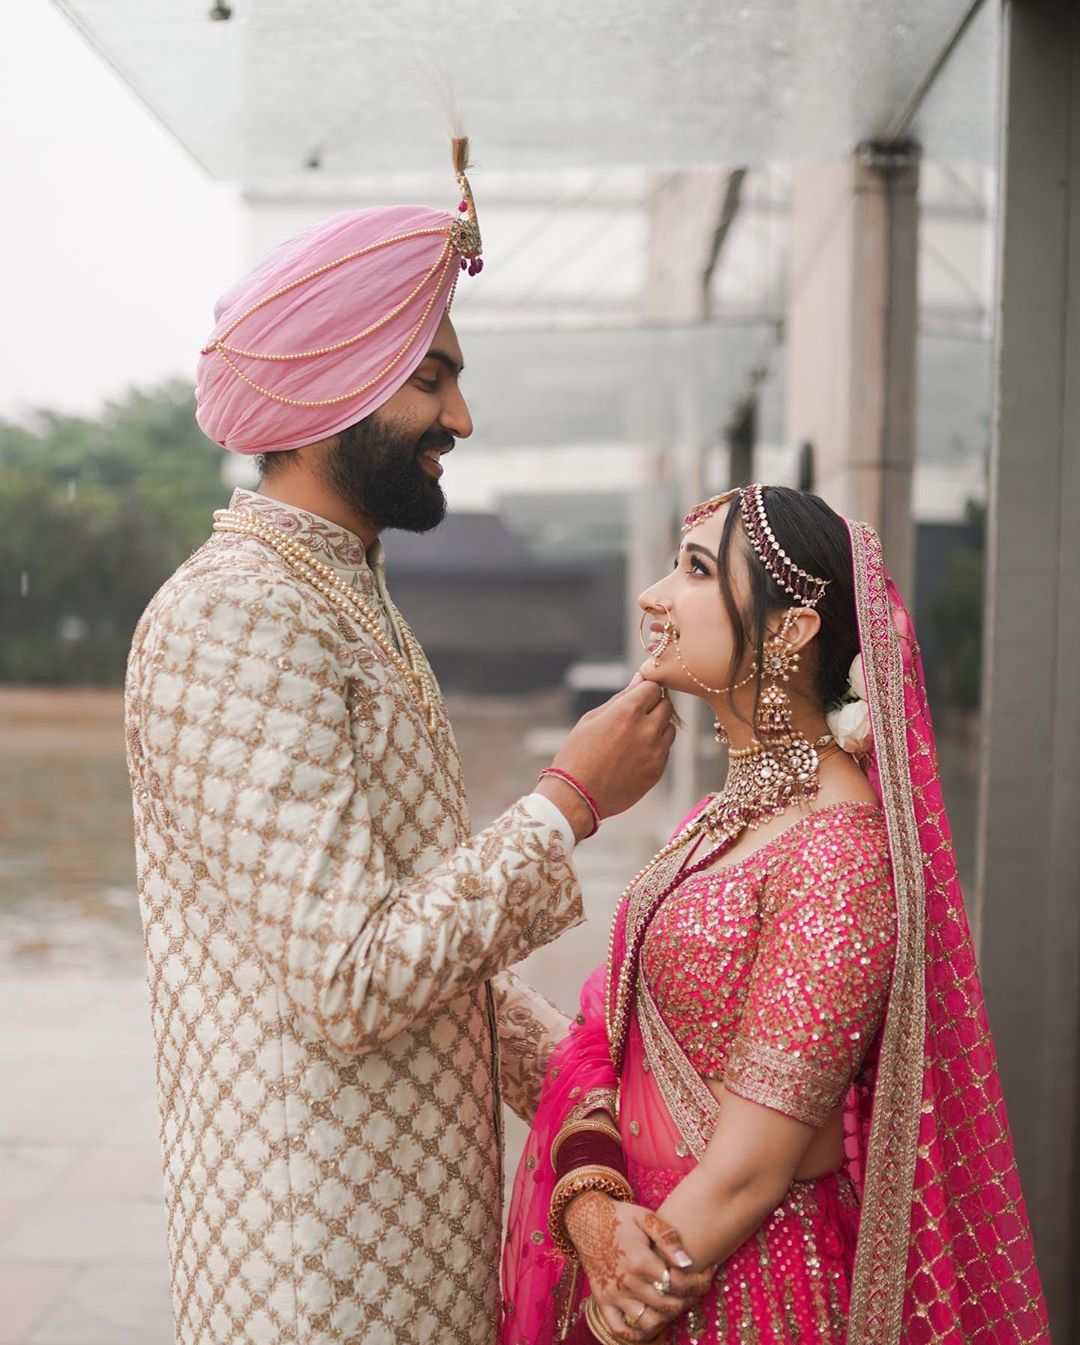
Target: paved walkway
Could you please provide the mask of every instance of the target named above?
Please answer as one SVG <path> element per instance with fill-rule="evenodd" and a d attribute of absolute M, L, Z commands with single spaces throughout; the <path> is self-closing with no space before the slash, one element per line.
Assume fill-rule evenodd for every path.
<path fill-rule="evenodd" d="M 0 1345 L 172 1345 L 148 1006 L 142 978 L 127 960 L 121 972 L 93 978 L 68 972 L 14 973 L 7 967 L 0 981 L 0 1077 L 4 1080 L 0 1097 Z M 611 822 L 579 852 L 579 868 L 586 891 L 587 923 L 528 960 L 523 972 L 554 1000 L 571 1010 L 581 981 L 604 954 L 609 920 L 621 888 L 649 854 L 664 811 L 659 801 Z M 512 1117 L 507 1145 L 512 1166 L 520 1149 L 524 1128 Z"/>
<path fill-rule="evenodd" d="M 4 1345 L 170 1345 L 173 1339 L 168 1298 L 159 1156 L 146 993 L 140 978 L 86 980 L 52 975 L 5 977 L 0 985 L 0 1071 L 5 1082 L 0 1107 L 0 1342 Z"/>

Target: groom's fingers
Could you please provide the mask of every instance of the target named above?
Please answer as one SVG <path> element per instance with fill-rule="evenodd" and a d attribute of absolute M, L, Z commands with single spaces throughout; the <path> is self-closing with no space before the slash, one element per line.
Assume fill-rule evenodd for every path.
<path fill-rule="evenodd" d="M 700 1299 L 710 1288 L 715 1270 L 711 1267 L 703 1271 L 689 1271 L 671 1270 L 670 1295 L 684 1306 Z"/>
<path fill-rule="evenodd" d="M 632 705 L 636 711 L 645 715 L 651 725 L 661 727 L 672 718 L 673 708 L 665 690 L 655 683 L 644 680 L 637 685 L 629 688 L 624 693 L 628 704 Z"/>
<path fill-rule="evenodd" d="M 693 1262 L 686 1250 L 678 1233 L 671 1225 L 654 1213 L 650 1213 L 645 1219 L 644 1224 L 645 1231 L 661 1255 L 672 1268 L 687 1271 L 692 1269 Z"/>
<path fill-rule="evenodd" d="M 617 700 L 625 697 L 639 686 L 643 685 L 646 681 L 638 671 L 626 685 L 614 693 L 610 698 L 612 700 Z"/>
<path fill-rule="evenodd" d="M 647 713 L 664 699 L 664 691 L 658 684 L 643 679 L 631 683 L 618 697 L 624 697 L 642 709 Z"/>

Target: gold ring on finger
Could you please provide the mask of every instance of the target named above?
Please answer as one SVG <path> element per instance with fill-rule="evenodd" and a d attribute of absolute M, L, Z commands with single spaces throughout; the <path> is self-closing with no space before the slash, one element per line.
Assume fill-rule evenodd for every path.
<path fill-rule="evenodd" d="M 671 1289 L 671 1278 L 670 1269 L 665 1268 L 663 1274 L 662 1279 L 654 1282 L 653 1286 L 660 1295 L 665 1296 L 669 1294 Z"/>
<path fill-rule="evenodd" d="M 647 1310 L 647 1304 L 640 1304 L 640 1309 L 636 1315 L 632 1318 L 625 1313 L 623 1314 L 628 1326 L 635 1329 Z"/>

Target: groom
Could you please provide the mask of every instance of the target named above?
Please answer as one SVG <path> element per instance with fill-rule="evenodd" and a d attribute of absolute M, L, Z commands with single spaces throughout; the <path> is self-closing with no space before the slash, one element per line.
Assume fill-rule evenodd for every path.
<path fill-rule="evenodd" d="M 669 707 L 652 684 L 635 685 L 578 723 L 555 760 L 559 770 L 472 837 L 455 744 L 430 668 L 387 594 L 379 535 L 387 527 L 425 531 L 443 518 L 442 461 L 473 426 L 458 383 L 463 357 L 447 312 L 461 268 L 479 270 L 479 235 L 465 178 L 459 218 L 420 208 L 374 209 L 325 219 L 280 246 L 221 300 L 198 370 L 198 421 L 226 449 L 263 456 L 260 490 L 236 492 L 210 538 L 153 598 L 134 636 L 127 681 L 127 734 L 158 1079 L 176 1332 L 179 1345 L 385 1345 L 395 1342 L 491 1345 L 497 1332 L 502 1100 L 529 1117 L 552 1044 L 567 1030 L 566 1019 L 507 969 L 583 917 L 571 853 L 601 816 L 627 809 L 659 779 L 674 734 Z"/>

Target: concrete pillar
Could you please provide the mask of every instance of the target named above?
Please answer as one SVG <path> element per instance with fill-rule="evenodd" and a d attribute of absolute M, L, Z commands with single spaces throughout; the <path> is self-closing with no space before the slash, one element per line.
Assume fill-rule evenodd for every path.
<path fill-rule="evenodd" d="M 1080 331 L 1080 20 L 1071 0 L 1005 0 L 1004 14 L 996 385 L 990 492 L 981 786 L 975 915 L 982 975 L 1056 1342 L 1080 1340 L 1080 1097 L 1080 675 Z"/>
<path fill-rule="evenodd" d="M 871 523 L 879 530 L 890 569 L 904 593 L 912 592 L 914 533 L 911 511 L 914 452 L 915 345 L 917 304 L 917 151 L 912 147 L 865 146 L 842 162 L 800 167 L 795 174 L 787 329 L 788 369 L 787 433 L 789 441 L 813 444 L 817 489 L 839 512 Z"/>
<path fill-rule="evenodd" d="M 672 173 L 660 181 L 648 199 L 648 267 L 644 303 L 646 321 L 684 323 L 704 320 L 710 316 L 709 288 L 728 230 L 737 212 L 745 169 L 726 170 L 708 168 Z"/>
<path fill-rule="evenodd" d="M 727 232 L 736 215 L 744 170 L 701 169 L 671 174 L 659 181 L 647 203 L 648 263 L 644 300 L 646 321 L 683 327 L 708 319 L 710 280 L 720 258 Z M 672 492 L 655 489 L 676 474 L 675 496 L 684 513 L 704 496 L 705 431 L 700 410 L 699 364 L 688 351 L 685 360 L 668 351 L 677 370 L 656 382 L 667 398 L 656 424 L 652 467 L 631 511 L 627 627 L 635 632 L 630 658 L 637 658 L 638 593 L 667 568 L 677 539 L 669 512 Z M 668 776 L 672 813 L 683 813 L 705 792 L 699 750 L 709 723 L 704 705 L 692 697 L 679 697 L 677 707 L 685 723 L 673 750 Z M 672 341 L 692 339 L 685 333 L 671 332 Z"/>

